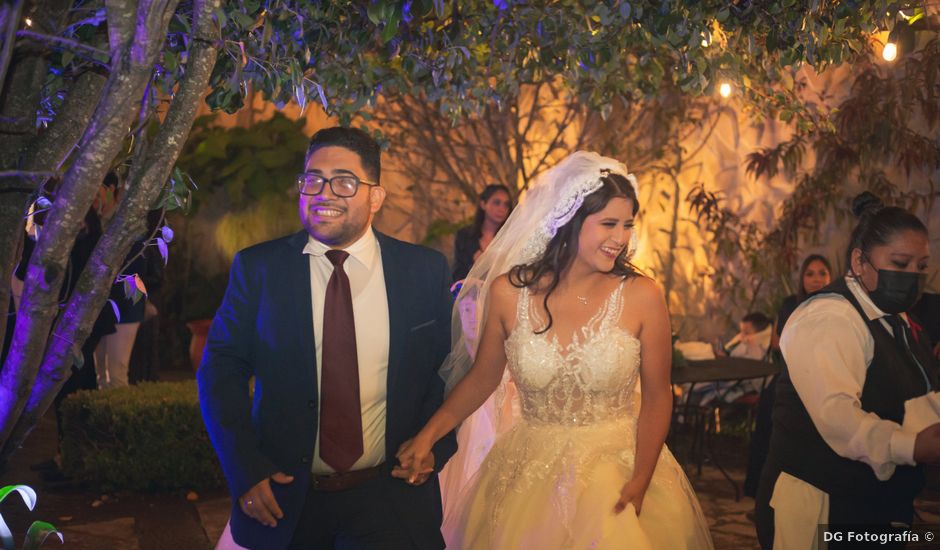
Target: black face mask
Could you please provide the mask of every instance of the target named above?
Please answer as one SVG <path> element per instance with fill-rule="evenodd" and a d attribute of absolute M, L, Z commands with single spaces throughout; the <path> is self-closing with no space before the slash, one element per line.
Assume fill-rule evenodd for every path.
<path fill-rule="evenodd" d="M 892 270 L 878 269 L 878 283 L 876 289 L 868 291 L 869 296 L 874 304 L 887 314 L 897 314 L 909 311 L 919 299 L 924 289 L 926 282 L 926 274 Z"/>

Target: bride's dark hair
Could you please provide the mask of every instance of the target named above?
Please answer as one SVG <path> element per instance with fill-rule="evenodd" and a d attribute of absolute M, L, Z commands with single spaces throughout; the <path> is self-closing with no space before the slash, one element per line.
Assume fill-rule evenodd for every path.
<path fill-rule="evenodd" d="M 554 322 L 547 300 L 559 283 L 560 275 L 570 266 L 577 254 L 580 231 L 586 217 L 603 210 L 612 198 L 624 198 L 632 201 L 632 215 L 636 215 L 639 209 L 639 202 L 633 187 L 625 177 L 616 173 L 608 173 L 601 177 L 602 185 L 598 190 L 585 197 L 583 203 L 569 222 L 559 228 L 540 257 L 528 264 L 514 266 L 509 272 L 509 282 L 516 288 L 529 287 L 542 284 L 544 276 L 548 278 L 543 304 L 548 316 L 548 321 L 545 327 L 535 333 L 541 334 L 549 330 Z M 616 259 L 613 267 L 609 273 L 624 277 L 633 277 L 638 275 L 636 268 L 631 264 L 627 256 L 629 246 L 626 246 Z"/>

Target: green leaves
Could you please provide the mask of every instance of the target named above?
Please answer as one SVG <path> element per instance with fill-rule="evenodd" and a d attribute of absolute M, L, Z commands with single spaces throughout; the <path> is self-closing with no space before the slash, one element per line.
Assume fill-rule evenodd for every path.
<path fill-rule="evenodd" d="M 58 536 L 60 542 L 64 542 L 63 535 L 52 525 L 46 522 L 36 521 L 31 524 L 26 535 L 23 550 L 37 550 L 49 535 L 54 534 Z M 0 489 L 0 503 L 14 492 L 20 495 L 28 509 L 32 512 L 37 502 L 37 496 L 35 491 L 27 485 L 9 485 Z M 3 545 L 4 550 L 15 550 L 15 544 L 12 533 L 2 517 L 0 517 L 0 541 Z"/>
<path fill-rule="evenodd" d="M 248 128 L 222 128 L 210 126 L 211 117 L 206 117 L 198 120 L 191 135 L 180 156 L 173 180 L 183 180 L 183 172 L 190 174 L 206 193 L 195 193 L 197 199 L 207 196 L 214 187 L 224 188 L 234 208 L 241 208 L 251 204 L 266 195 L 286 196 L 288 189 L 292 188 L 295 175 L 301 170 L 308 140 L 303 131 L 304 120 L 290 120 L 278 111 L 271 119 L 256 123 Z M 185 185 L 179 192 L 189 192 Z"/>
<path fill-rule="evenodd" d="M 56 535 L 60 543 L 64 543 L 64 537 L 61 531 L 48 522 L 40 521 L 34 521 L 28 529 L 24 543 L 23 550 L 38 550 L 50 535 Z"/>
<path fill-rule="evenodd" d="M 430 0 L 405 3 L 395 0 L 379 0 L 297 4 L 271 0 L 262 16 L 256 2 L 228 2 L 220 20 L 225 22 L 226 51 L 217 64 L 208 101 L 211 107 L 231 112 L 241 107 L 245 81 L 276 103 L 319 101 L 327 111 L 346 121 L 386 91 L 407 91 L 441 102 L 441 110 L 452 114 L 478 112 L 495 99 L 511 97 L 523 84 L 558 77 L 589 108 L 608 110 L 613 102 L 654 95 L 664 80 L 690 94 L 711 93 L 717 73 L 740 83 L 744 74 L 752 77 L 755 88 L 763 93 L 771 83 L 753 76 L 769 67 L 782 68 L 808 61 L 820 67 L 857 57 L 865 33 L 876 25 L 877 9 L 865 6 L 848 13 L 826 3 L 811 13 L 793 0 L 779 0 L 763 3 L 760 10 L 732 11 L 727 4 L 673 3 L 646 10 L 642 2 L 620 2 L 615 9 L 605 4 L 464 2 L 453 4 Z M 759 102 L 760 94 L 745 94 L 745 100 Z M 823 20 L 833 21 L 832 25 L 806 23 Z M 708 37 L 711 45 L 702 47 L 702 36 Z"/>
<path fill-rule="evenodd" d="M 224 486 L 224 478 L 201 418 L 195 380 L 181 383 L 147 383 L 93 392 L 78 392 L 62 404 L 63 431 L 62 444 L 63 468 L 68 474 L 100 487 L 148 491 L 157 490 L 197 489 Z"/>
<path fill-rule="evenodd" d="M 190 177 L 186 174 L 177 166 L 174 168 L 170 178 L 167 183 L 161 196 L 157 201 L 156 208 L 161 208 L 167 211 L 180 210 L 188 214 L 192 204 L 192 190 L 196 188 L 195 184 Z"/>

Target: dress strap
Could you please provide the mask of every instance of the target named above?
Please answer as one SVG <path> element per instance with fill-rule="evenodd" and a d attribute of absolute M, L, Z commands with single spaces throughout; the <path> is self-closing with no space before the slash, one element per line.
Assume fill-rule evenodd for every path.
<path fill-rule="evenodd" d="M 603 325 L 608 326 L 615 325 L 620 317 L 623 309 L 623 287 L 628 277 L 624 277 L 608 298 L 602 323 Z"/>
<path fill-rule="evenodd" d="M 528 327 L 530 323 L 530 317 L 529 296 L 528 287 L 522 286 L 517 301 L 517 323 L 523 326 Z"/>

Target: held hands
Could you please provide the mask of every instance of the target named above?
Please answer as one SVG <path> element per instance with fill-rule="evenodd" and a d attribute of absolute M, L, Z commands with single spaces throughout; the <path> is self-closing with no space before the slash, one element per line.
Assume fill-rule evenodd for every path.
<path fill-rule="evenodd" d="M 620 492 L 620 496 L 613 509 L 614 515 L 619 514 L 626 508 L 628 504 L 632 503 L 638 516 L 640 513 L 644 496 L 649 484 L 635 479 L 632 479 L 625 483 Z"/>
<path fill-rule="evenodd" d="M 430 444 L 418 436 L 401 444 L 396 455 L 400 464 L 394 468 L 391 473 L 393 477 L 404 479 L 408 483 L 415 486 L 423 484 L 430 476 L 434 470 L 435 459 Z"/>
<path fill-rule="evenodd" d="M 917 433 L 915 441 L 913 456 L 914 461 L 918 464 L 925 463 L 940 463 L 940 423 L 935 423 Z"/>
<path fill-rule="evenodd" d="M 278 520 L 283 518 L 283 513 L 275 499 L 270 485 L 270 481 L 280 484 L 287 484 L 293 481 L 293 477 L 277 471 L 269 478 L 264 479 L 250 489 L 238 499 L 241 510 L 248 516 L 268 527 L 275 527 Z"/>

